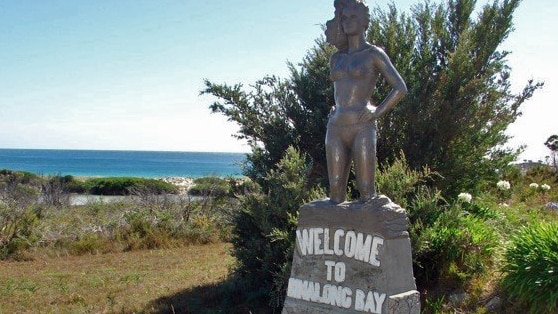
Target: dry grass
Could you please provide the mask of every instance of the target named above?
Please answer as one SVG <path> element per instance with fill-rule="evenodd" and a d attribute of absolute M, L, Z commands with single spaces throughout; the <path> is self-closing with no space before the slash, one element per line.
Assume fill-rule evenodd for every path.
<path fill-rule="evenodd" d="M 174 249 L 129 252 L 112 254 L 58 257 L 35 256 L 35 260 L 26 262 L 0 261 L 0 313 L 139 313 L 156 311 L 150 305 L 157 300 L 170 296 L 180 295 L 183 291 L 220 282 L 225 279 L 234 260 L 229 253 L 230 246 L 222 243 L 199 246 L 192 246 Z"/>

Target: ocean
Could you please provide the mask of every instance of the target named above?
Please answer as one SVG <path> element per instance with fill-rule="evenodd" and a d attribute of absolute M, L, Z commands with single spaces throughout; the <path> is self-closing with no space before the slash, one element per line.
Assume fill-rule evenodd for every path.
<path fill-rule="evenodd" d="M 230 176 L 241 177 L 241 169 L 240 165 L 245 159 L 245 153 L 183 152 L 149 151 L 115 151 L 93 150 L 62 150 L 40 149 L 0 149 L 0 169 L 5 169 L 25 171 L 41 175 L 67 175 L 93 177 L 126 176 L 152 178 L 175 177 L 191 177 L 218 176 L 223 177 Z"/>

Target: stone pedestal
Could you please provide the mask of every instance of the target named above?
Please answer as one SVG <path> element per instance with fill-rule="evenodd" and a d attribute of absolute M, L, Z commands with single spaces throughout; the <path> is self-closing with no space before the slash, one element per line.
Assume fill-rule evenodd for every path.
<path fill-rule="evenodd" d="M 410 241 L 407 229 L 408 219 L 404 210 L 384 196 L 379 196 L 365 203 L 350 202 L 335 204 L 325 200 L 315 201 L 301 206 L 296 244 L 287 294 L 284 306 L 283 313 L 361 313 L 420 314 L 420 302 L 413 275 Z"/>

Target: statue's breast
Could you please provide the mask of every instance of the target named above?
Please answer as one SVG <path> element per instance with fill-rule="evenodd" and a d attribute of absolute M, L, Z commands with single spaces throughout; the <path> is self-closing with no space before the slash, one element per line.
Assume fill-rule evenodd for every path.
<path fill-rule="evenodd" d="M 364 79 L 374 74 L 374 69 L 370 67 L 368 55 L 364 52 L 358 52 L 360 53 L 348 54 L 339 54 L 332 66 L 330 72 L 330 76 L 333 81 L 348 79 L 357 80 Z"/>

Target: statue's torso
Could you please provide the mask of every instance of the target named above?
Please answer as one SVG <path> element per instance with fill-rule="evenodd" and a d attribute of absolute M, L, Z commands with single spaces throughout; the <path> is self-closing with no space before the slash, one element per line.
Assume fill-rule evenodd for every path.
<path fill-rule="evenodd" d="M 336 108 L 330 118 L 329 125 L 348 125 L 358 123 L 362 112 L 368 106 L 372 107 L 370 102 L 379 74 L 378 70 L 374 67 L 375 47 L 367 47 L 366 49 L 349 54 L 350 53 L 339 52 L 333 55 L 330 61 L 330 76 L 334 83 L 335 99 Z"/>

